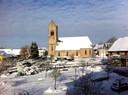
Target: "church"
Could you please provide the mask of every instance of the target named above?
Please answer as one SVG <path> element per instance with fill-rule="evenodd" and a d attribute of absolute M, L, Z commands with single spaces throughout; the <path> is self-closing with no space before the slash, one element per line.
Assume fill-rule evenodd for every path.
<path fill-rule="evenodd" d="M 92 57 L 92 44 L 88 36 L 84 36 L 72 37 L 58 37 L 58 27 L 53 20 L 49 23 L 48 30 L 48 54 L 49 56 L 62 57 L 69 57 L 73 56 L 75 58 L 87 58 Z"/>

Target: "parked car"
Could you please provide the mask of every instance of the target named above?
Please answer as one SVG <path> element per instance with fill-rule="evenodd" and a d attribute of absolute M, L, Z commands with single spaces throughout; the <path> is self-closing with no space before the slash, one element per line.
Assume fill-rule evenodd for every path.
<path fill-rule="evenodd" d="M 118 83 L 115 79 L 115 82 L 111 85 L 111 89 L 117 92 L 121 92 L 127 90 L 128 90 L 128 83 L 124 82 L 121 82 L 121 80 L 118 80 Z"/>

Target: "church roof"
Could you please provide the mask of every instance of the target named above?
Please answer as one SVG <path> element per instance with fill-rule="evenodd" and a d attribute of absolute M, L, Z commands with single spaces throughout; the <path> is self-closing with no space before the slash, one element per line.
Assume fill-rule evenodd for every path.
<path fill-rule="evenodd" d="M 128 51 L 128 37 L 122 37 L 124 38 L 120 38 L 114 42 L 114 43 L 110 48 L 108 51 Z"/>
<path fill-rule="evenodd" d="M 89 38 L 90 37 L 84 36 L 80 37 L 61 37 L 59 38 L 59 42 L 57 44 L 56 49 L 57 51 L 62 50 L 80 50 L 80 48 L 91 48 L 92 43 L 91 42 Z"/>
<path fill-rule="evenodd" d="M 52 24 L 53 24 L 57 26 L 53 20 L 51 20 L 51 23 L 50 21 L 49 25 Z"/>

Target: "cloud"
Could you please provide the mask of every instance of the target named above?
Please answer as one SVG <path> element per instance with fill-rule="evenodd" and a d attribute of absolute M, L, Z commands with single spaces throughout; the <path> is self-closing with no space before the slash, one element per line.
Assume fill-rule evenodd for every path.
<path fill-rule="evenodd" d="M 111 36 L 115 36 L 117 37 L 124 36 L 128 35 L 122 27 L 122 26 L 127 25 L 128 17 L 127 19 L 128 13 L 128 1 L 126 0 L 1 0 L 0 5 L 0 36 L 5 36 L 2 38 L 6 41 L 3 41 L 10 46 L 19 46 L 28 41 L 28 43 L 33 42 L 31 41 L 36 40 L 39 44 L 43 46 L 47 46 L 47 37 L 48 25 L 51 20 L 54 20 L 57 24 L 59 28 L 59 35 L 62 36 L 73 36 L 86 35 L 90 37 L 93 42 L 99 42 L 107 40 Z M 22 38 L 26 36 L 26 40 Z"/>

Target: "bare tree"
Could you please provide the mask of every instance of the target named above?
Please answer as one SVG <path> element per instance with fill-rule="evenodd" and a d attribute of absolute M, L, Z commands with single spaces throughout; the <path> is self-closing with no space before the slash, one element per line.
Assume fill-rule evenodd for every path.
<path fill-rule="evenodd" d="M 113 43 L 118 39 L 114 37 L 109 38 L 106 42 L 109 43 Z"/>
<path fill-rule="evenodd" d="M 56 91 L 57 86 L 56 85 L 57 78 L 61 75 L 60 70 L 57 69 L 55 65 L 55 67 L 53 71 L 50 76 L 53 78 L 55 83 L 54 84 L 54 88 Z"/>
<path fill-rule="evenodd" d="M 20 55 L 21 59 L 24 59 L 28 58 L 29 53 L 28 55 L 29 47 L 28 45 L 25 46 L 23 46 L 20 51 Z"/>
<path fill-rule="evenodd" d="M 104 68 L 102 65 L 102 67 L 107 74 L 107 80 L 108 80 L 110 76 L 109 76 L 113 69 L 114 68 L 111 64 L 107 63 L 107 64 Z"/>
<path fill-rule="evenodd" d="M 50 68 L 51 67 L 50 62 L 45 62 L 44 66 L 45 72 L 45 78 L 47 78 L 47 73 Z"/>
<path fill-rule="evenodd" d="M 74 53 L 71 53 L 70 57 L 72 61 L 73 59 L 74 61 Z"/>
<path fill-rule="evenodd" d="M 83 75 L 85 71 L 85 68 L 86 64 L 84 60 L 82 60 L 81 59 L 80 64 L 83 69 L 82 70 Z"/>
<path fill-rule="evenodd" d="M 10 66 L 6 63 L 8 62 L 3 61 L 5 62 L 0 63 L 0 74 L 1 76 L 2 72 L 6 71 L 9 67 Z"/>

